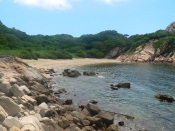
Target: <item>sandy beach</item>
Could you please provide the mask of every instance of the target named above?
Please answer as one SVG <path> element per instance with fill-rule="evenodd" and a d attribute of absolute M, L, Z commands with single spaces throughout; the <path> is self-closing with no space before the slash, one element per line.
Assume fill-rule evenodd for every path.
<path fill-rule="evenodd" d="M 52 68 L 68 68 L 78 66 L 89 65 L 94 64 L 109 63 L 118 63 L 120 62 L 116 60 L 106 59 L 95 59 L 83 58 L 85 59 L 80 59 L 64 60 L 55 60 L 47 59 L 31 60 L 24 60 L 23 58 L 23 61 L 30 65 L 30 66 L 35 67 L 39 69 L 39 68 L 43 68 L 47 69 Z"/>

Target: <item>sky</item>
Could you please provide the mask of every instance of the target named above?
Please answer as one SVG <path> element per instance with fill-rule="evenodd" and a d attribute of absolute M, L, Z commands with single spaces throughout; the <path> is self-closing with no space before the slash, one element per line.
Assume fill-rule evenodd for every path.
<path fill-rule="evenodd" d="M 165 29 L 171 22 L 175 21 L 175 0 L 0 0 L 0 19 L 6 26 L 11 28 L 13 27 L 22 31 L 30 35 L 35 35 L 39 34 L 48 35 L 65 34 L 69 34 L 75 37 L 78 37 L 85 34 L 95 34 L 107 30 L 115 30 L 119 33 L 132 35 L 139 34 L 151 33 L 161 29 Z"/>

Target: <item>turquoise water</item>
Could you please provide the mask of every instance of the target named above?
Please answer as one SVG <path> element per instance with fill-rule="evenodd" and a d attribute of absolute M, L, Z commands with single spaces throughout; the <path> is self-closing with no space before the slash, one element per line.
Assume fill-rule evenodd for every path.
<path fill-rule="evenodd" d="M 54 78 L 58 86 L 57 88 L 61 87 L 67 89 L 67 94 L 60 96 L 63 98 L 73 98 L 74 103 L 81 104 L 87 103 L 88 100 L 94 100 L 98 101 L 98 106 L 105 110 L 110 110 L 108 111 L 115 112 L 130 115 L 136 118 L 133 120 L 128 120 L 120 116 L 115 116 L 115 121 L 116 123 L 121 120 L 125 121 L 125 126 L 119 130 L 134 130 L 143 129 L 154 131 L 175 131 L 175 102 L 173 103 L 161 102 L 154 98 L 155 93 L 160 93 L 170 95 L 175 98 L 175 65 L 171 64 L 161 64 L 139 63 L 126 64 L 122 63 L 119 64 L 106 64 L 77 67 L 76 69 L 82 73 L 83 71 L 88 70 L 92 70 L 98 73 L 98 75 L 91 77 L 85 76 L 81 76 L 77 78 L 70 78 L 59 76 L 59 75 Z M 120 82 L 131 82 L 131 89 L 110 90 L 110 84 L 117 83 Z M 57 72 L 60 73 L 61 69 Z"/>

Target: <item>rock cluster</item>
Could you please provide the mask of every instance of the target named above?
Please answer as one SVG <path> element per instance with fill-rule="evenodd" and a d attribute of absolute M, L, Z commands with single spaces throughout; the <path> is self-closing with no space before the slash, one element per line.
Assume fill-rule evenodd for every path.
<path fill-rule="evenodd" d="M 40 74 L 37 70 L 33 68 L 28 66 L 22 62 L 19 64 L 20 60 L 16 61 L 14 57 L 9 65 L 8 64 L 9 61 L 3 61 L 9 58 L 3 57 L 3 60 L 1 57 L 0 59 L 6 66 L 2 68 L 0 67 L 1 70 L 0 75 L 0 130 L 5 131 L 7 130 L 12 131 L 93 131 L 97 130 L 102 131 L 118 131 L 118 126 L 114 124 L 114 116 L 110 113 L 105 111 L 101 111 L 95 104 L 89 103 L 85 106 L 81 110 L 72 105 L 72 100 L 69 99 L 65 101 L 53 95 L 48 88 L 46 78 Z M 14 74 L 10 76 L 12 77 L 8 77 L 7 72 L 10 69 Z"/>

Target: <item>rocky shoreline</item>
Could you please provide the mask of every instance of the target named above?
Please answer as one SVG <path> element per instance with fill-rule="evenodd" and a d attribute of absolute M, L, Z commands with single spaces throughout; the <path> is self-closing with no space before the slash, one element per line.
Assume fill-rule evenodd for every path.
<path fill-rule="evenodd" d="M 82 105 L 81 108 L 77 108 L 73 105 L 71 100 L 63 100 L 55 96 L 50 88 L 49 84 L 49 80 L 41 74 L 38 70 L 33 68 L 29 66 L 18 58 L 10 56 L 2 55 L 0 57 L 0 130 L 5 131 L 9 130 L 10 131 L 71 131 L 93 131 L 97 130 L 102 131 L 118 131 L 118 125 L 114 124 L 114 116 L 112 113 L 99 109 L 95 104 L 89 103 L 86 105 Z M 120 125 L 123 125 L 123 122 L 120 122 Z"/>

